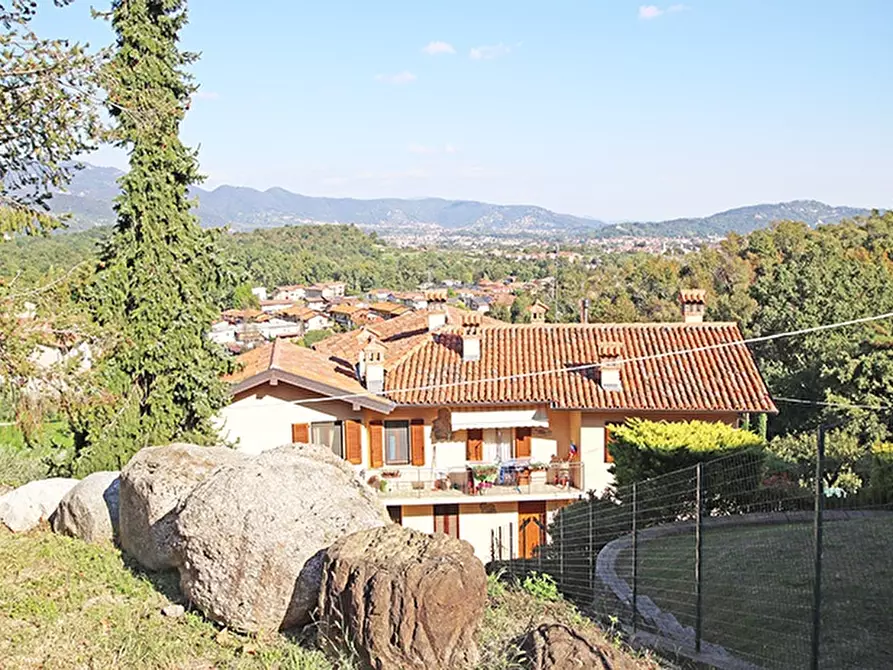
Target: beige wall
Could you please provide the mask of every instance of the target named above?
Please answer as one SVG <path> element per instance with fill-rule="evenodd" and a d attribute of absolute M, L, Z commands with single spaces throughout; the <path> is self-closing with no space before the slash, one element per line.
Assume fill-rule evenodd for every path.
<path fill-rule="evenodd" d="M 422 532 L 432 534 L 434 530 L 433 506 L 429 505 L 409 506 L 405 504 L 402 508 L 402 526 Z M 461 518 L 460 520 L 460 532 L 461 530 Z"/>
<path fill-rule="evenodd" d="M 459 532 L 460 538 L 469 542 L 474 548 L 476 556 L 485 563 L 491 561 L 491 532 L 497 532 L 499 527 L 503 527 L 504 541 L 508 541 L 506 531 L 510 523 L 517 529 L 518 518 L 516 502 L 505 502 L 501 503 L 483 503 L 463 504 L 459 506 Z M 517 552 L 517 547 L 512 550 Z"/>
<path fill-rule="evenodd" d="M 254 454 L 272 448 L 291 443 L 291 425 L 297 423 L 309 423 L 361 418 L 360 413 L 353 411 L 351 405 L 340 401 L 318 402 L 303 405 L 292 402 L 320 397 L 315 394 L 284 383 L 275 385 L 265 384 L 235 396 L 232 403 L 221 410 L 215 420 L 222 438 L 228 442 L 234 442 L 239 450 Z"/>

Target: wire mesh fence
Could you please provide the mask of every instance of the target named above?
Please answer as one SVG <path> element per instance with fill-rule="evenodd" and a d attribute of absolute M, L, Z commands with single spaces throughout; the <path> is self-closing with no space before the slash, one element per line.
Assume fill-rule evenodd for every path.
<path fill-rule="evenodd" d="M 824 463 L 818 458 L 819 483 L 766 476 L 762 454 L 740 453 L 621 488 L 602 498 L 593 497 L 564 507 L 545 522 L 532 518 L 493 533 L 493 569 L 502 568 L 520 578 L 534 571 L 551 575 L 564 595 L 592 617 L 623 626 L 637 644 L 652 647 L 676 659 L 687 658 L 719 668 L 893 668 L 893 650 L 888 639 L 893 627 L 893 510 L 889 496 L 831 496 L 824 483 Z"/>

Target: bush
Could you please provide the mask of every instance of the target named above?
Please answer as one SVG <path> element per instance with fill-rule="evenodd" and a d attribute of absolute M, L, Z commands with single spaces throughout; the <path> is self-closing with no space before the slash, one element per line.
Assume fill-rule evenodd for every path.
<path fill-rule="evenodd" d="M 29 449 L 0 444 L 0 485 L 18 487 L 30 481 L 46 477 L 48 473 L 48 466 Z"/>
<path fill-rule="evenodd" d="M 758 460 L 762 459 L 761 453 L 765 443 L 762 438 L 749 431 L 735 428 L 723 423 L 702 421 L 672 422 L 656 422 L 633 418 L 624 425 L 612 428 L 609 449 L 614 461 L 613 471 L 617 485 L 621 487 L 637 482 L 658 477 L 732 454 L 758 454 Z"/>
<path fill-rule="evenodd" d="M 885 504 L 893 502 L 893 443 L 886 442 L 873 445 L 871 452 L 871 462 L 869 480 L 869 501 L 876 504 Z"/>

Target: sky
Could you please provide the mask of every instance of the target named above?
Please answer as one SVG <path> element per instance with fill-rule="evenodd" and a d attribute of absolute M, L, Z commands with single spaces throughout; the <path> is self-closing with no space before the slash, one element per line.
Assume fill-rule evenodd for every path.
<path fill-rule="evenodd" d="M 700 216 L 737 206 L 794 199 L 818 199 L 833 205 L 893 207 L 893 3 L 889 0 L 696 0 L 653 4 L 623 0 L 310 0 L 191 0 L 182 46 L 203 54 L 192 70 L 201 87 L 181 130 L 184 141 L 198 148 L 207 187 L 229 184 L 265 189 L 276 186 L 304 194 L 363 198 L 432 196 L 543 206 L 557 211 L 615 221 Z M 36 31 L 105 46 L 114 40 L 108 24 L 90 18 L 90 2 L 79 0 L 60 10 L 43 0 Z M 126 154 L 106 147 L 87 159 L 94 164 L 126 167 Z M 100 11 L 108 0 L 91 0 Z"/>

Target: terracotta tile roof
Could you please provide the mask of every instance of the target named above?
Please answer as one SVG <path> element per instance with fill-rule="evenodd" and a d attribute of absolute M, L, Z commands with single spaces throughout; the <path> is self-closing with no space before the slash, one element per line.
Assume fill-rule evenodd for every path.
<path fill-rule="evenodd" d="M 388 302 L 374 302 L 368 308 L 379 313 L 388 314 L 400 315 L 409 311 L 409 308 L 401 304 Z"/>
<path fill-rule="evenodd" d="M 278 312 L 280 315 L 293 317 L 301 321 L 306 321 L 315 316 L 323 316 L 319 312 L 304 306 L 296 305 Z"/>
<path fill-rule="evenodd" d="M 335 314 L 340 314 L 349 315 L 354 313 L 361 309 L 359 306 L 347 303 L 343 303 L 333 306 L 329 311 L 330 313 Z"/>
<path fill-rule="evenodd" d="M 263 373 L 274 370 L 294 375 L 336 388 L 345 394 L 352 393 L 367 394 L 366 390 L 357 380 L 353 369 L 345 367 L 336 361 L 313 350 L 282 339 L 277 339 L 272 342 L 253 349 L 236 357 L 239 368 L 235 373 L 225 376 L 223 380 L 233 385 L 245 382 Z"/>
<path fill-rule="evenodd" d="M 460 332 L 450 329 L 416 339 L 413 348 L 388 369 L 385 390 L 436 386 L 431 389 L 387 394 L 398 405 L 436 405 L 546 403 L 557 408 L 578 408 L 663 411 L 777 411 L 745 344 L 623 363 L 621 369 L 622 391 L 606 391 L 600 386 L 598 369 L 560 370 L 599 362 L 600 343 L 610 343 L 607 353 L 614 354 L 621 343 L 624 359 L 658 356 L 675 351 L 739 342 L 743 339 L 737 325 L 728 323 L 652 324 L 543 324 L 524 326 L 485 327 L 480 330 L 481 360 L 474 362 L 462 362 Z M 558 369 L 549 374 L 509 377 Z"/>
<path fill-rule="evenodd" d="M 334 357 L 346 364 L 353 365 L 358 359 L 359 352 L 368 337 L 365 333 L 370 333 L 382 342 L 387 349 L 385 356 L 385 370 L 398 364 L 406 354 L 429 337 L 428 329 L 427 312 L 419 312 L 408 312 L 398 317 L 383 321 L 371 322 L 362 328 L 328 338 L 315 345 L 317 351 Z M 447 325 L 461 325 L 463 316 L 471 313 L 451 306 L 442 306 L 447 315 Z M 498 325 L 504 322 L 482 315 L 482 325 Z"/>

